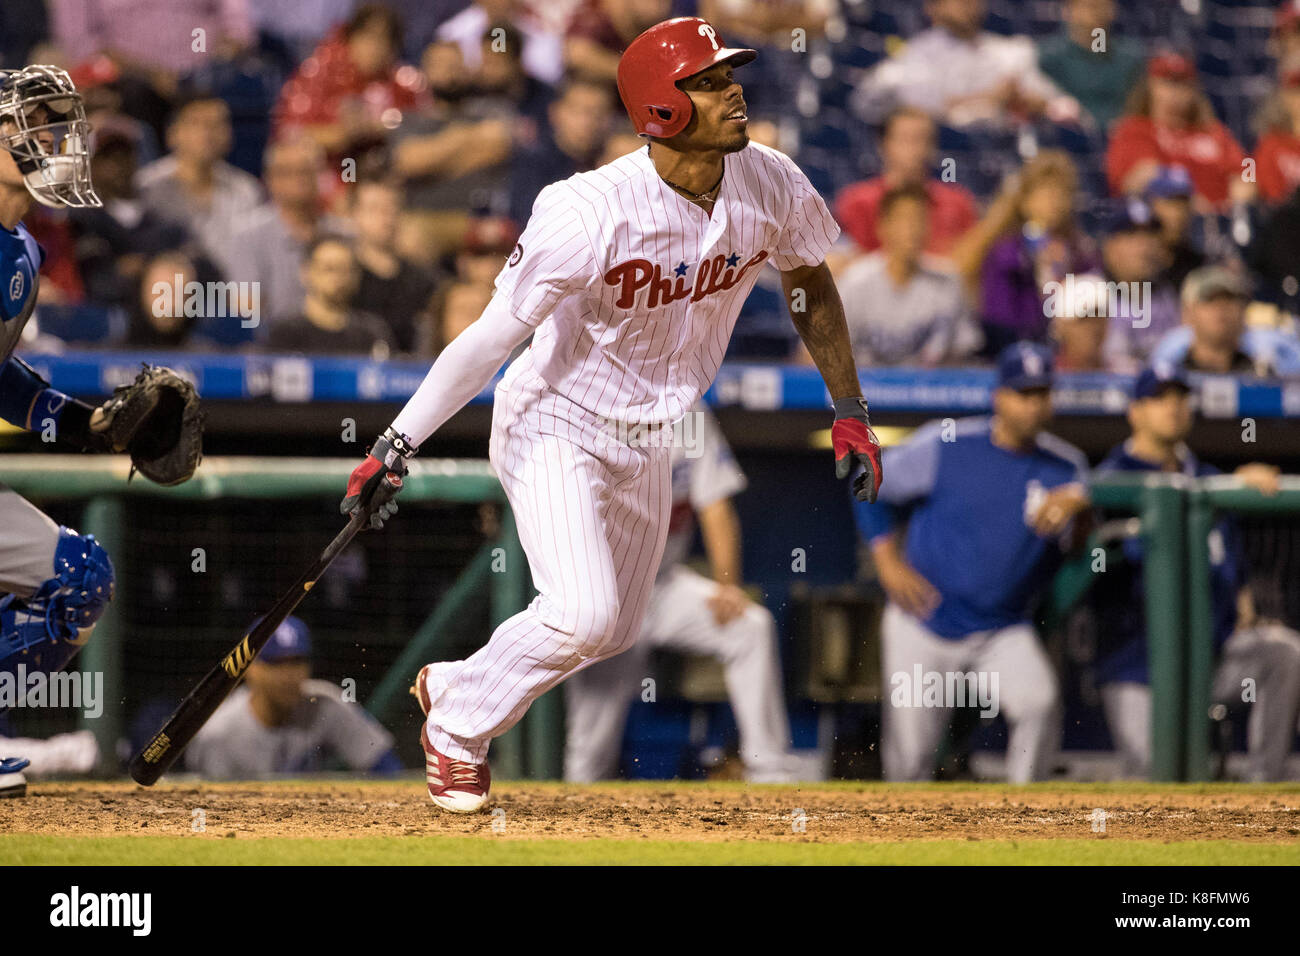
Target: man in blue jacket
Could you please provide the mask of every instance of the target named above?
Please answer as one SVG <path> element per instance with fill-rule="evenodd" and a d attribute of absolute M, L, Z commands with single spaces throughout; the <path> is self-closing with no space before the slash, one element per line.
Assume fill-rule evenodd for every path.
<path fill-rule="evenodd" d="M 992 416 L 928 423 L 901 445 L 886 451 L 890 476 L 875 505 L 856 505 L 856 515 L 889 599 L 882 621 L 882 662 L 889 698 L 883 709 L 882 756 L 887 780 L 924 780 L 932 776 L 937 751 L 955 707 L 978 706 L 983 718 L 1004 714 L 1008 724 L 1007 777 L 1016 783 L 1042 778 L 1059 739 L 1058 681 L 1031 620 L 1031 607 L 1080 533 L 1076 517 L 1088 510 L 1085 457 L 1075 448 L 1043 431 L 1051 415 L 1052 356 L 1043 346 L 1017 342 L 1000 353 Z"/>

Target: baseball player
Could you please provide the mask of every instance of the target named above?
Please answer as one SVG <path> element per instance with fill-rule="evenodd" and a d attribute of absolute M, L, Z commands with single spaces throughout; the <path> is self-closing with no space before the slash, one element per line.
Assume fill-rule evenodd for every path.
<path fill-rule="evenodd" d="M 741 588 L 739 519 L 730 498 L 745 489 L 746 481 L 713 415 L 698 404 L 676 429 L 671 454 L 671 506 L 667 540 L 637 643 L 628 651 L 579 672 L 566 683 L 567 740 L 564 779 L 584 783 L 614 775 L 629 706 L 641 688 L 650 649 L 662 648 L 717 657 L 723 662 L 726 684 L 740 733 L 740 753 L 750 782 L 785 782 L 790 779 L 789 730 L 783 699 L 775 622 L 769 610 L 751 601 Z M 683 566 L 693 538 L 696 514 L 713 575 L 711 579 Z"/>
<path fill-rule="evenodd" d="M 1300 634 L 1276 621 L 1238 622 L 1239 595 L 1244 579 L 1239 530 L 1231 519 L 1222 515 L 1213 527 L 1208 543 L 1215 646 L 1220 658 L 1213 685 L 1213 699 L 1229 705 L 1243 701 L 1243 681 L 1249 679 L 1255 687 L 1248 722 L 1248 778 L 1253 781 L 1284 779 L 1285 762 L 1293 741 L 1300 704 Z M 1146 777 L 1151 758 L 1151 703 L 1145 621 L 1143 554 L 1140 540 L 1130 538 L 1123 545 L 1124 564 L 1099 575 L 1090 599 L 1098 615 L 1098 633 L 1103 652 L 1096 674 L 1108 726 L 1120 757 L 1123 776 Z M 1167 472 L 1195 478 L 1218 474 L 1218 469 L 1199 461 L 1185 444 L 1194 423 L 1189 384 L 1176 365 L 1158 362 L 1139 373 L 1128 415 L 1132 435 L 1111 451 L 1096 472 Z M 1266 494 L 1276 493 L 1278 472 L 1274 466 L 1249 463 L 1235 472 L 1244 483 Z"/>
<path fill-rule="evenodd" d="M 0 71 L 0 260 L 0 418 L 79 450 L 135 452 L 152 427 L 149 410 L 141 402 L 157 402 L 157 389 L 145 393 L 130 385 L 98 409 L 56 390 L 13 353 L 35 305 L 43 251 L 20 221 L 34 200 L 48 207 L 100 207 L 90 179 L 86 120 L 82 100 L 65 71 L 36 65 L 15 71 Z M 56 671 L 65 666 L 85 642 L 113 594 L 114 573 L 110 558 L 93 536 L 59 525 L 7 487 L 0 486 L 0 671 Z M 23 795 L 25 758 L 0 759 L 0 794 Z M 175 435 L 156 442 L 150 456 L 162 452 Z M 189 474 L 173 472 L 174 481 L 184 480 Z"/>
<path fill-rule="evenodd" d="M 342 686 L 311 677 L 311 636 L 305 623 L 293 615 L 284 620 L 249 666 L 243 683 L 220 705 L 186 750 L 187 768 L 209 779 L 251 779 L 276 775 L 315 773 L 338 763 L 353 771 L 383 774 L 402 769 L 391 749 L 393 737 L 357 703 L 346 700 Z"/>
<path fill-rule="evenodd" d="M 1084 457 L 1077 449 L 1043 431 L 1051 415 L 1052 356 L 1043 346 L 1016 342 L 1000 353 L 992 416 L 931 422 L 885 455 L 891 477 L 878 504 L 856 507 L 859 530 L 868 539 L 881 583 L 888 598 L 881 625 L 883 675 L 889 699 L 882 711 L 882 759 L 887 780 L 929 780 L 935 768 L 936 753 L 955 706 L 979 706 L 981 718 L 1003 714 L 1008 722 L 1007 775 L 1011 782 L 1027 782 L 1043 776 L 1059 735 L 1057 679 L 1030 618 L 1031 604 L 1052 576 L 1066 550 L 1081 539 L 1081 523 L 1074 519 L 1088 508 Z"/>
<path fill-rule="evenodd" d="M 823 201 L 788 156 L 749 142 L 744 96 L 733 70 L 757 56 L 753 50 L 727 48 L 708 21 L 679 17 L 659 24 L 634 39 L 619 61 L 619 94 L 647 147 L 543 189 L 524 233 L 495 281 L 495 294 L 482 316 L 445 349 L 411 399 L 352 474 L 341 508 L 345 513 L 366 502 L 386 473 L 399 473 L 434 431 L 485 385 L 515 347 L 534 338 L 497 384 L 489 453 L 512 507 L 539 596 L 526 609 L 501 624 L 484 647 L 466 660 L 428 664 L 417 676 L 415 693 L 428 718 L 422 731 L 429 793 L 437 807 L 457 812 L 480 811 L 489 795 L 488 744 L 519 721 L 533 700 L 573 673 L 630 648 L 638 634 L 666 541 L 671 507 L 670 432 L 714 379 L 742 302 L 767 264 L 780 270 L 795 326 L 822 373 L 834 405 L 833 441 L 839 477 L 864 466 L 853 482 L 858 495 L 874 499 L 880 484 L 879 447 L 870 429 L 840 301 L 823 256 L 840 232 Z"/>

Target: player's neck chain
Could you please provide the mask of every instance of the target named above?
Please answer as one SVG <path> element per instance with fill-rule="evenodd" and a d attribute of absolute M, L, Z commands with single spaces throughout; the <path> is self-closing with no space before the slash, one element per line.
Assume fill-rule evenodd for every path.
<path fill-rule="evenodd" d="M 725 169 L 724 172 L 715 184 L 707 190 L 702 193 L 696 193 L 681 186 L 661 175 L 661 177 L 666 184 L 688 197 L 693 201 L 698 202 L 714 202 L 716 198 L 716 194 L 720 188 L 725 174 Z"/>

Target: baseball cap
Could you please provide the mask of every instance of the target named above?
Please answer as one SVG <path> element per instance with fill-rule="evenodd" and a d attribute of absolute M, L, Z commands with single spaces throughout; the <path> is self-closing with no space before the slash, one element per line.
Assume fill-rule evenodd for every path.
<path fill-rule="evenodd" d="M 1030 342 L 1017 342 L 1006 347 L 998 356 L 998 387 L 1022 391 L 1037 388 L 1050 388 L 1053 383 L 1054 363 L 1051 351 L 1045 346 Z"/>
<path fill-rule="evenodd" d="M 1135 197 L 1122 200 L 1117 200 L 1106 208 L 1101 218 L 1100 228 L 1105 237 L 1121 233 L 1139 231 L 1153 231 L 1159 228 L 1159 223 L 1156 219 L 1150 206 L 1142 200 Z"/>
<path fill-rule="evenodd" d="M 1250 289 L 1246 281 L 1236 273 L 1222 266 L 1211 265 L 1194 270 L 1187 275 L 1181 290 L 1181 301 L 1184 306 L 1206 302 L 1223 295 L 1229 295 L 1242 300 L 1250 300 Z"/>
<path fill-rule="evenodd" d="M 289 616 L 278 626 L 257 658 L 266 663 L 275 663 L 290 659 L 310 657 L 311 651 L 310 635 L 307 627 L 302 620 L 294 616 Z"/>
<path fill-rule="evenodd" d="M 1194 187 L 1187 169 L 1182 166 L 1163 166 L 1148 183 L 1143 194 L 1145 199 L 1162 198 L 1187 198 L 1195 193 Z"/>
<path fill-rule="evenodd" d="M 1170 362 L 1157 362 L 1143 369 L 1137 377 L 1134 387 L 1133 399 L 1139 400 L 1158 396 L 1170 387 L 1177 387 L 1190 392 L 1190 385 L 1181 369 Z"/>
<path fill-rule="evenodd" d="M 1193 82 L 1196 78 L 1196 69 L 1192 60 L 1186 56 L 1178 53 L 1166 53 L 1151 58 L 1148 63 L 1148 75 L 1157 78 L 1187 82 Z"/>

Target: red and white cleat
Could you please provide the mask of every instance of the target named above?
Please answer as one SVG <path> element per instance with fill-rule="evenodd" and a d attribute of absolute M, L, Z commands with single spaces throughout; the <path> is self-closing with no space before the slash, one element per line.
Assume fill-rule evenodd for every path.
<path fill-rule="evenodd" d="M 445 810 L 457 813 L 475 813 L 483 809 L 487 802 L 490 788 L 490 770 L 487 763 L 477 764 L 452 759 L 434 750 L 429 740 L 426 725 L 421 732 L 421 742 L 426 758 L 426 781 L 431 798 L 436 805 Z"/>

